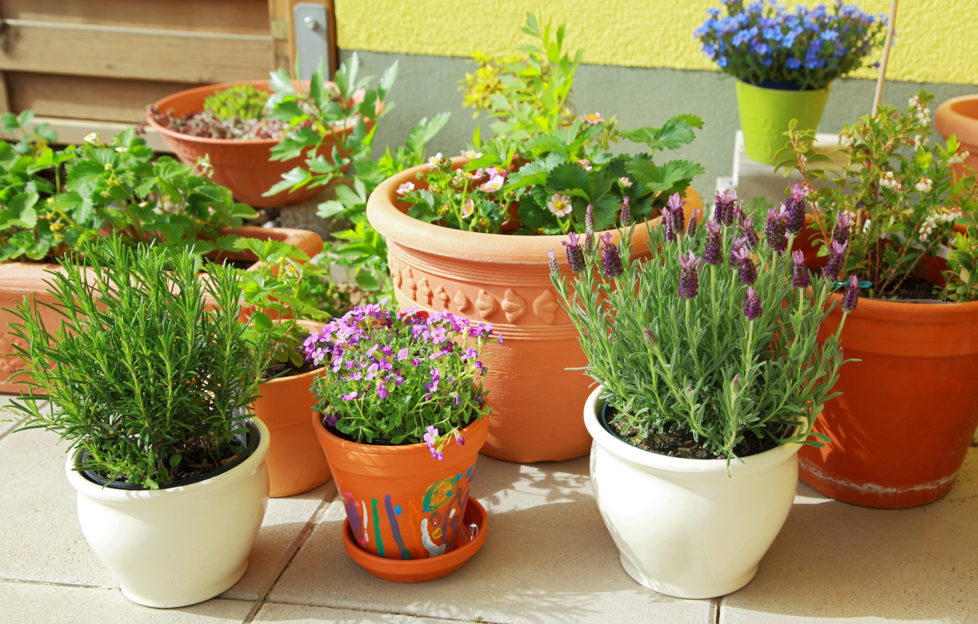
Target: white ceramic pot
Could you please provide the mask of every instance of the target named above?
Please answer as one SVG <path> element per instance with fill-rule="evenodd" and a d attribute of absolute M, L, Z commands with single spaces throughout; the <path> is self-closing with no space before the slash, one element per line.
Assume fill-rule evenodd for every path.
<path fill-rule="evenodd" d="M 77 464 L 79 451 L 72 453 L 66 463 L 67 479 L 76 490 L 78 515 L 83 534 L 96 554 L 118 581 L 125 596 L 141 605 L 169 608 L 198 603 L 220 594 L 239 580 L 247 568 L 248 556 L 262 521 L 268 498 L 268 477 L 264 461 L 269 445 L 269 431 L 259 419 L 252 419 L 248 436 L 259 435 L 258 447 L 242 463 L 219 475 L 187 485 L 157 490 L 126 490 L 100 486 L 73 469 Z"/>
<path fill-rule="evenodd" d="M 661 593 L 682 598 L 709 598 L 725 595 L 746 585 L 755 575 L 759 563 L 781 529 L 793 502 L 798 477 L 797 444 L 788 444 L 730 463 L 728 472 L 727 461 L 676 458 L 649 452 L 628 444 L 605 429 L 600 419 L 603 387 L 599 387 L 589 396 L 584 409 L 584 422 L 593 439 L 590 461 L 592 487 L 601 515 L 618 548 L 623 568 L 637 582 Z"/>

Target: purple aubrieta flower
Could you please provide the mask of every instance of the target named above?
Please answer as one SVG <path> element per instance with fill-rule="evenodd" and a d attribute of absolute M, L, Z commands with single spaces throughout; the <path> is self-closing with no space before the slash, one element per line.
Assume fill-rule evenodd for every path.
<path fill-rule="evenodd" d="M 743 308 L 744 315 L 750 322 L 761 316 L 762 312 L 761 303 L 756 291 L 752 288 L 748 288 Z"/>
<path fill-rule="evenodd" d="M 619 251 L 617 247 L 613 242 L 613 238 L 611 232 L 606 232 L 601 235 L 602 247 L 601 263 L 602 271 L 605 276 L 613 278 L 620 276 L 623 272 L 623 268 Z"/>
<path fill-rule="evenodd" d="M 807 288 L 810 284 L 809 270 L 805 265 L 804 253 L 798 249 L 792 252 L 793 263 L 792 268 L 792 285 L 796 288 Z"/>
<path fill-rule="evenodd" d="M 573 272 L 578 273 L 582 271 L 585 267 L 585 261 L 583 252 L 578 242 L 577 233 L 571 232 L 568 235 L 568 241 L 561 241 L 565 248 L 566 254 L 569 266 Z"/>
<path fill-rule="evenodd" d="M 722 227 L 717 221 L 711 219 L 706 222 L 706 226 L 707 233 L 705 239 L 703 254 L 703 261 L 712 265 L 718 265 L 722 259 L 722 237 L 721 239 Z"/>
<path fill-rule="evenodd" d="M 685 255 L 680 252 L 679 256 L 680 270 L 678 289 L 679 298 L 690 299 L 696 296 L 698 289 L 698 271 L 701 260 L 695 257 L 694 251 L 688 251 Z"/>
<path fill-rule="evenodd" d="M 860 289 L 858 279 L 855 275 L 851 275 L 847 284 L 842 298 L 841 307 L 844 312 L 851 312 L 855 310 L 857 305 L 860 292 Z"/>
<path fill-rule="evenodd" d="M 355 389 L 353 391 L 347 394 L 341 395 L 341 399 L 345 401 L 351 401 L 357 398 L 358 397 L 358 393 Z"/>
<path fill-rule="evenodd" d="M 440 461 L 444 459 L 443 451 L 439 450 L 437 446 L 439 433 L 436 427 L 429 425 L 423 438 L 425 443 L 426 443 L 431 454 L 432 458 L 440 460 Z"/>

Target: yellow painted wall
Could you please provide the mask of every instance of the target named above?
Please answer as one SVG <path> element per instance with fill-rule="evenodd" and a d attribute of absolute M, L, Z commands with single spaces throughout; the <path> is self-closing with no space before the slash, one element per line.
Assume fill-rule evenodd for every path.
<path fill-rule="evenodd" d="M 715 69 L 694 40 L 693 31 L 706 19 L 706 9 L 721 4 L 716 0 L 334 0 L 340 49 L 445 56 L 468 56 L 475 52 L 495 53 L 510 51 L 527 40 L 518 30 L 528 9 L 543 20 L 551 16 L 554 22 L 567 24 L 567 49 L 585 49 L 584 63 L 645 67 L 706 70 Z M 897 43 L 891 54 L 887 77 L 891 80 L 978 84 L 978 53 L 973 32 L 978 23 L 978 0 L 901 0 L 897 20 Z M 854 3 L 871 13 L 887 13 L 890 0 L 859 0 Z M 875 79 L 875 71 L 863 70 L 853 76 Z"/>

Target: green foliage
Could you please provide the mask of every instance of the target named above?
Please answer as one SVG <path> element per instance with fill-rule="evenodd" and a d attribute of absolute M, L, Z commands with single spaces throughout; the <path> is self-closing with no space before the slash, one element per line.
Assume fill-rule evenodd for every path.
<path fill-rule="evenodd" d="M 151 148 L 129 128 L 115 136 L 109 144 L 101 143 L 93 133 L 81 146 L 70 145 L 60 150 L 50 147 L 56 137 L 47 127 L 28 128 L 33 115 L 26 111 L 18 117 L 7 113 L 0 120 L 6 130 L 19 132 L 23 138 L 13 144 L 0 140 L 0 261 L 23 259 L 40 260 L 55 257 L 108 229 L 124 235 L 133 242 L 155 241 L 159 245 L 183 247 L 193 244 L 199 252 L 229 248 L 234 237 L 222 236 L 221 228 L 239 226 L 243 219 L 255 216 L 254 209 L 233 201 L 230 192 L 202 175 L 206 162 L 193 167 L 167 157 L 155 158 Z"/>
<path fill-rule="evenodd" d="M 204 100 L 204 110 L 210 113 L 217 119 L 227 121 L 234 119 L 258 119 L 262 117 L 269 94 L 250 84 L 242 83 L 215 92 Z"/>
<path fill-rule="evenodd" d="M 11 311 L 16 318 L 10 330 L 22 343 L 13 348 L 24 361 L 31 395 L 46 393 L 53 407 L 47 412 L 30 395 L 12 403 L 26 429 L 41 428 L 58 433 L 63 440 L 88 452 L 88 458 L 80 468 L 154 489 L 172 479 L 175 468 L 195 463 L 213 467 L 238 451 L 233 436 L 242 429 L 246 410 L 256 397 L 259 376 L 267 358 L 267 345 L 246 339 L 239 318 L 240 287 L 233 268 L 210 264 L 205 278 L 200 277 L 201 258 L 189 250 L 175 250 L 140 244 L 133 248 L 117 235 L 92 241 L 84 246 L 84 265 L 77 254 L 61 260 L 61 271 L 52 271 L 48 282 L 53 304 L 35 304 L 25 298 Z M 40 315 L 42 306 L 56 312 L 59 322 L 44 324 Z"/>
<path fill-rule="evenodd" d="M 965 232 L 955 232 L 948 257 L 949 270 L 945 275 L 946 281 L 943 296 L 950 301 L 971 301 L 978 300 L 978 230 L 973 222 L 968 224 Z"/>
<path fill-rule="evenodd" d="M 949 258 L 948 285 L 944 296 L 953 294 L 958 300 L 978 295 L 967 283 L 971 280 L 968 249 L 975 244 L 970 236 L 959 242 L 953 230 L 955 222 L 978 210 L 978 187 L 973 176 L 953 176 L 951 166 L 963 160 L 957 140 L 952 136 L 945 145 L 929 142 L 930 112 L 927 105 L 934 97 L 922 89 L 901 113 L 893 107 L 881 107 L 876 115 L 866 115 L 842 130 L 840 140 L 847 161 L 839 168 L 812 168 L 812 164 L 826 159 L 814 151 L 814 131 L 797 131 L 792 123 L 787 134 L 790 142 L 778 155 L 778 167 L 801 172 L 810 189 L 814 180 L 828 181 L 811 196 L 814 209 L 813 235 L 822 255 L 826 255 L 833 230 L 840 219 L 851 221 L 851 233 L 843 270 L 872 282 L 872 296 L 884 298 L 895 297 L 904 281 L 922 274 L 924 259 L 938 254 L 950 245 L 960 251 Z"/>
<path fill-rule="evenodd" d="M 270 344 L 271 352 L 270 366 L 286 370 L 302 370 L 305 358 L 301 345 L 310 332 L 296 320 L 304 320 L 325 323 L 353 308 L 355 292 L 348 285 L 338 284 L 332 280 L 327 269 L 310 261 L 306 254 L 290 244 L 278 241 L 241 238 L 236 241 L 236 249 L 248 250 L 255 254 L 259 263 L 248 270 L 239 270 L 242 295 L 250 322 L 246 331 L 256 342 L 260 336 Z"/>

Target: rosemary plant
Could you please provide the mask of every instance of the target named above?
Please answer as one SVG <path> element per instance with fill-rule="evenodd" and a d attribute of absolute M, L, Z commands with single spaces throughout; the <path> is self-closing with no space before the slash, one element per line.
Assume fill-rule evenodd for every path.
<path fill-rule="evenodd" d="M 170 481 L 209 472 L 242 449 L 234 436 L 243 430 L 247 407 L 256 397 L 260 373 L 267 360 L 267 345 L 246 340 L 239 319 L 240 286 L 233 268 L 208 264 L 206 277 L 200 275 L 201 259 L 189 251 L 167 251 L 150 245 L 129 246 L 117 235 L 89 243 L 84 251 L 86 268 L 75 255 L 61 260 L 61 271 L 52 271 L 48 286 L 54 303 L 46 304 L 23 300 L 10 311 L 17 317 L 10 330 L 21 342 L 13 347 L 25 363 L 30 393 L 11 404 L 21 418 L 21 429 L 47 429 L 86 452 L 78 469 L 154 489 Z M 57 313 L 58 322 L 42 320 L 41 306 Z M 45 410 L 37 403 L 45 392 L 53 407 Z"/>

